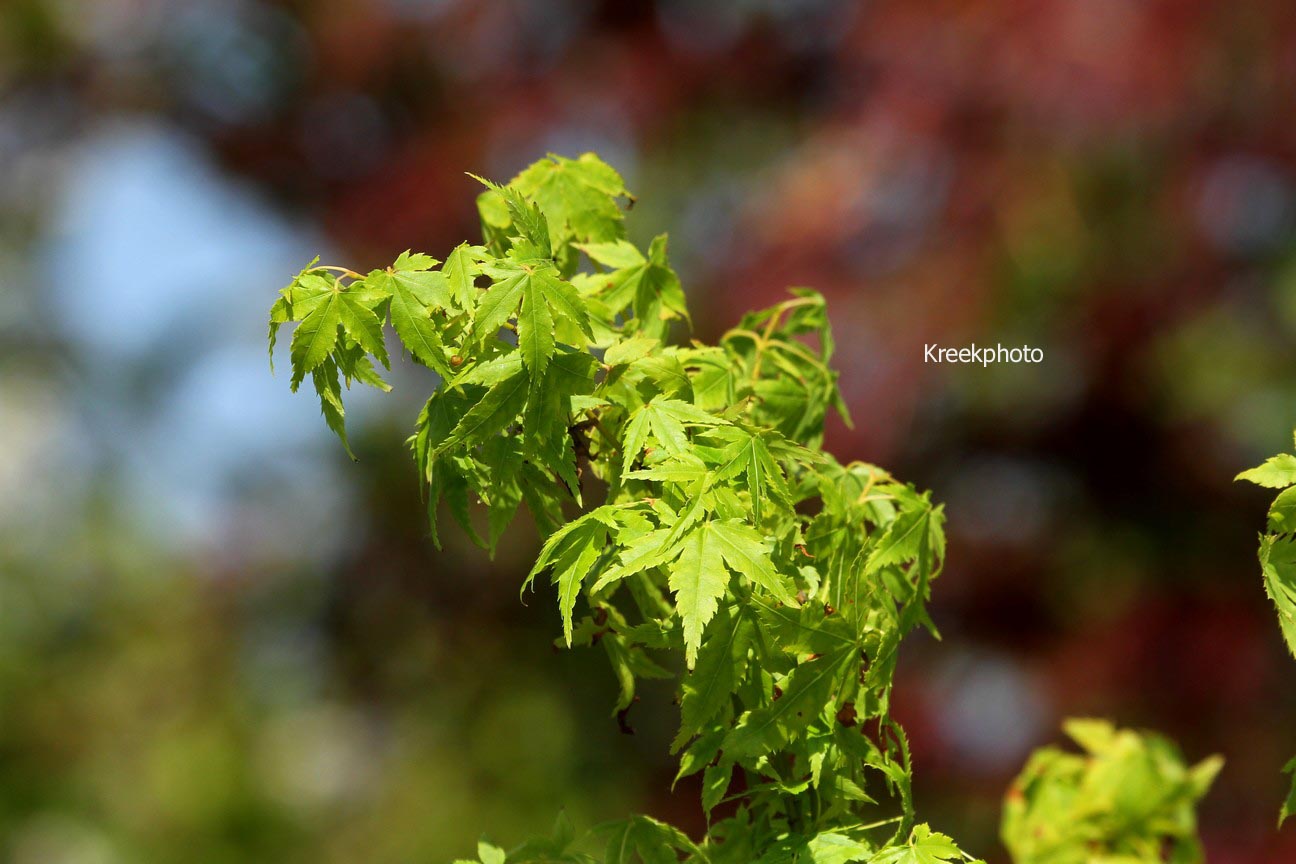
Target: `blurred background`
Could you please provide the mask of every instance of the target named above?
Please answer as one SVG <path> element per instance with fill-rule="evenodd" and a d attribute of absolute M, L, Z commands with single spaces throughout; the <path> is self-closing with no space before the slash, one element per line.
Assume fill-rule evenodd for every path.
<path fill-rule="evenodd" d="M 1089 713 L 1166 731 L 1195 759 L 1219 751 L 1228 765 L 1201 813 L 1212 863 L 1296 862 L 1296 829 L 1272 829 L 1285 784 L 1277 769 L 1296 748 L 1296 666 L 1285 656 L 1253 555 L 1269 494 L 1231 483 L 1234 473 L 1289 445 L 1296 404 L 1296 7 L 1287 0 L 1003 0 L 999 2 L 611 0 L 5 0 L 0 5 L 0 860 L 22 864 L 141 862 L 440 862 L 469 853 L 480 833 L 506 845 L 549 825 L 561 806 L 582 828 L 637 808 L 701 831 L 695 787 L 669 793 L 670 691 L 649 689 L 622 736 L 610 714 L 615 686 L 599 653 L 550 652 L 557 614 L 544 591 L 522 607 L 516 592 L 537 540 L 522 527 L 493 562 L 455 538 L 441 555 L 431 549 L 404 440 L 431 381 L 424 369 L 398 367 L 389 397 L 352 396 L 353 465 L 321 422 L 316 401 L 267 369 L 263 319 L 277 289 L 313 255 L 367 270 L 411 246 L 440 256 L 477 231 L 468 169 L 504 180 L 544 152 L 600 151 L 640 197 L 629 224 L 636 240 L 667 230 L 703 339 L 799 283 L 829 294 L 854 430 L 833 426 L 828 447 L 890 468 L 948 502 L 950 555 L 933 610 L 944 641 L 916 636 L 902 657 L 896 710 L 914 738 L 920 811 L 970 849 L 998 862 L 998 798 L 1032 747 L 1057 740 L 1061 717 Z M 923 344 L 1041 346 L 1044 364 L 986 369 L 923 365 Z"/>

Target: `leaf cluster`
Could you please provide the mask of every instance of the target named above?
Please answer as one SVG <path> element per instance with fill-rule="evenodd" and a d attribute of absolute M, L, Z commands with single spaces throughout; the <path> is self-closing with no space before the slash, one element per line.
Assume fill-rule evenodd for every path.
<path fill-rule="evenodd" d="M 563 817 L 552 832 L 507 851 L 484 841 L 477 848 L 480 864 L 593 861 L 591 842 L 609 864 L 699 862 L 718 864 L 936 864 L 971 860 L 952 840 L 916 820 L 908 742 L 889 710 L 898 646 L 914 627 L 935 631 L 925 607 L 944 560 L 943 512 L 927 495 L 867 463 L 841 464 L 822 449 L 825 418 L 834 409 L 849 422 L 830 362 L 835 347 L 822 296 L 808 289 L 743 318 L 714 345 L 672 342 L 671 326 L 691 323 L 664 234 L 641 250 L 626 239 L 623 215 L 633 200 L 616 171 L 591 154 L 541 159 L 504 186 L 479 178 L 482 244 L 460 244 L 441 260 L 408 250 L 389 266 L 365 274 L 313 261 L 283 289 L 270 311 L 270 357 L 281 325 L 292 323 L 292 390 L 310 378 L 326 421 L 348 449 L 342 388 L 356 382 L 387 390 L 377 367 L 390 368 L 385 327 L 411 359 L 436 375 L 409 441 L 426 499 L 433 540 L 442 503 L 471 538 L 492 551 L 523 503 L 545 540 L 522 591 L 544 579 L 553 585 L 562 621 L 561 645 L 603 647 L 618 685 L 616 710 L 623 727 L 641 679 L 675 679 L 681 720 L 673 745 L 680 778 L 700 773 L 706 813 L 728 804 L 699 841 L 647 815 L 601 825 L 582 841 Z M 1089 753 L 1037 752 L 1009 796 L 1003 835 L 1019 864 L 1158 861 L 1162 844 L 1173 843 L 1175 861 L 1197 861 L 1193 807 L 1219 766 L 1214 760 L 1187 770 L 1166 741 L 1076 720 L 1068 729 Z M 1267 537 L 1262 560 L 1291 641 L 1290 536 Z M 1285 457 L 1252 477 L 1270 486 L 1296 483 L 1296 457 Z M 1275 504 L 1273 531 L 1289 531 L 1295 502 Z M 471 518 L 474 499 L 488 511 L 484 538 Z"/>
<path fill-rule="evenodd" d="M 1010 788 L 1005 801 L 1001 835 L 1016 864 L 1194 864 L 1204 859 L 1197 833 L 1195 804 L 1206 792 L 1223 764 L 1219 757 L 1211 757 L 1189 768 L 1172 743 L 1159 736 L 1115 728 L 1106 721 L 1075 719 L 1065 725 L 1066 732 L 1084 751 L 1080 754 L 1049 747 L 1036 751 Z"/>
<path fill-rule="evenodd" d="M 643 678 L 675 679 L 680 710 L 678 778 L 701 773 L 705 810 L 729 805 L 699 842 L 655 820 L 637 816 L 600 829 L 608 861 L 845 862 L 892 864 L 965 860 L 953 842 L 916 821 L 908 744 L 888 712 L 898 647 L 914 627 L 933 628 L 925 608 L 944 559 L 943 513 L 927 495 L 866 463 L 841 464 L 822 449 L 825 417 L 845 410 L 830 363 L 835 348 L 822 296 L 802 288 L 772 307 L 747 315 L 714 345 L 670 339 L 690 319 L 664 234 L 641 250 L 627 240 L 623 220 L 631 199 L 616 171 L 589 153 L 575 160 L 551 155 L 502 185 L 487 181 L 478 201 L 484 241 L 458 246 L 441 261 L 413 251 L 368 274 L 312 262 L 283 290 L 269 313 L 271 351 L 280 326 L 295 323 L 290 349 L 293 389 L 310 377 L 327 423 L 346 444 L 342 383 L 387 387 L 376 370 L 391 363 L 383 337 L 388 322 L 400 348 L 437 376 L 410 439 L 434 534 L 441 502 L 469 535 L 491 550 L 523 504 L 545 540 L 522 590 L 547 580 L 555 589 L 566 646 L 602 646 L 614 673 L 623 723 Z M 565 830 L 507 853 L 507 862 L 581 860 Z M 487 507 L 486 531 L 478 532 L 471 513 L 474 499 Z M 498 864 L 498 852 L 483 845 L 482 862 Z"/>

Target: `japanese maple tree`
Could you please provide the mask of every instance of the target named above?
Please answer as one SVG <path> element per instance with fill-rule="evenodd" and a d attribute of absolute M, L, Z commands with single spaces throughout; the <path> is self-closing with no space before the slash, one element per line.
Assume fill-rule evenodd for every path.
<path fill-rule="evenodd" d="M 822 448 L 825 418 L 833 410 L 849 421 L 830 362 L 835 348 L 822 296 L 803 288 L 775 306 L 747 314 L 714 345 L 672 341 L 689 321 L 683 288 L 669 261 L 665 234 L 642 250 L 626 240 L 624 219 L 631 197 L 615 169 L 588 155 L 543 158 L 504 186 L 481 179 L 482 243 L 459 245 L 441 260 L 408 251 L 388 267 L 366 273 L 312 262 L 285 287 L 269 313 L 271 353 L 280 327 L 294 321 L 290 350 L 293 390 L 310 378 L 326 422 L 347 447 L 343 385 L 362 384 L 389 390 L 377 367 L 389 368 L 385 321 L 411 359 L 436 373 L 436 384 L 416 421 L 410 443 L 424 491 L 434 541 L 442 503 L 467 534 L 492 551 L 523 503 L 545 540 L 522 590 L 553 584 L 566 646 L 599 646 L 606 653 L 618 688 L 616 708 L 628 710 L 642 678 L 677 679 L 679 693 L 678 778 L 701 773 L 703 809 L 734 802 L 700 839 L 644 815 L 596 827 L 608 862 L 785 862 L 919 864 L 972 860 L 954 841 L 919 820 L 913 801 L 910 746 L 889 708 L 899 646 L 915 627 L 935 631 L 926 606 L 945 555 L 942 509 L 929 496 L 872 464 L 840 462 Z M 1209 784 L 1216 762 L 1188 770 L 1165 743 L 1097 724 L 1071 730 L 1107 766 L 1092 784 L 1086 757 L 1041 754 L 1010 795 L 1004 835 L 1018 862 L 1096 861 L 1094 849 L 1110 850 L 1104 861 L 1161 861 L 1162 848 L 1173 842 L 1176 861 L 1198 860 L 1192 806 Z M 593 860 L 563 820 L 553 834 L 506 851 L 483 841 L 477 852 L 482 863 Z M 1125 818 L 1128 802 L 1103 794 L 1132 776 L 1162 796 L 1142 823 Z M 1039 820 L 1074 820 L 1085 813 L 1089 828 L 1039 842 Z M 470 518 L 474 499 L 487 507 L 485 537 Z"/>

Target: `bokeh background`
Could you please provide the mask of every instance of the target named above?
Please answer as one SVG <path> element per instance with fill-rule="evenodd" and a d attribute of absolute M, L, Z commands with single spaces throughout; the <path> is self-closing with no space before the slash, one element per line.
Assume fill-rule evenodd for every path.
<path fill-rule="evenodd" d="M 1229 764 L 1201 813 L 1212 863 L 1296 862 L 1296 830 L 1274 831 L 1285 757 L 1296 750 L 1296 666 L 1284 654 L 1253 556 L 1268 495 L 1230 482 L 1237 471 L 1288 445 L 1296 411 L 1296 7 L 1288 0 L 1002 0 L 998 2 L 613 0 L 6 0 L 0 4 L 0 859 L 17 864 L 141 862 L 440 862 L 469 853 L 481 832 L 506 845 L 549 825 L 561 806 L 580 827 L 639 808 L 700 831 L 695 789 L 669 787 L 670 692 L 650 689 L 623 736 L 610 715 L 614 686 L 600 655 L 550 651 L 557 620 L 547 595 L 520 606 L 516 590 L 537 540 L 520 528 L 493 563 L 458 540 L 433 553 L 403 439 L 431 382 L 424 369 L 398 368 L 390 397 L 353 396 L 353 465 L 322 425 L 315 402 L 266 368 L 263 314 L 287 276 L 316 254 L 366 270 L 410 246 L 440 255 L 476 231 L 470 170 L 504 179 L 542 153 L 596 150 L 620 168 L 640 200 L 629 222 L 637 240 L 667 229 L 704 339 L 795 283 L 829 294 L 854 430 L 833 426 L 828 446 L 924 484 L 949 505 L 950 557 L 933 609 L 944 641 L 916 636 L 902 657 L 897 711 L 915 741 L 920 810 L 971 849 L 999 862 L 998 798 L 1032 746 L 1056 740 L 1061 717 L 1091 713 L 1173 734 L 1191 758 L 1221 752 Z M 922 344 L 931 342 L 1042 346 L 1044 364 L 986 369 L 923 365 Z"/>

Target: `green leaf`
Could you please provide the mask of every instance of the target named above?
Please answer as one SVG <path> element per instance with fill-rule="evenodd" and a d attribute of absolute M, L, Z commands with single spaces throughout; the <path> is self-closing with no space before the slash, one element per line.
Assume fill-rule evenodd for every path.
<path fill-rule="evenodd" d="M 450 294 L 455 304 L 461 308 L 471 310 L 476 306 L 478 291 L 475 285 L 475 279 L 481 272 L 479 261 L 483 255 L 484 249 L 464 243 L 454 249 L 447 258 L 442 268 Z"/>
<path fill-rule="evenodd" d="M 870 554 L 865 569 L 867 573 L 872 574 L 884 567 L 915 560 L 919 557 L 929 524 L 932 511 L 926 507 L 906 509 L 889 526 Z"/>
<path fill-rule="evenodd" d="M 625 427 L 622 446 L 623 455 L 622 474 L 628 475 L 646 443 L 651 430 L 651 418 L 644 407 L 635 412 Z"/>
<path fill-rule="evenodd" d="M 1265 591 L 1275 606 L 1284 639 L 1290 652 L 1296 657 L 1296 540 L 1270 535 L 1262 538 L 1259 556 L 1264 582 Z"/>
<path fill-rule="evenodd" d="M 281 326 L 291 320 L 291 308 L 286 297 L 280 296 L 270 308 L 267 339 L 271 373 L 274 369 L 274 351 L 276 344 L 278 331 Z"/>
<path fill-rule="evenodd" d="M 735 377 L 728 357 L 723 351 L 716 349 L 709 349 L 690 359 L 697 370 L 691 374 L 691 387 L 696 405 L 704 410 L 711 411 L 720 411 L 728 408 L 736 402 L 734 382 Z"/>
<path fill-rule="evenodd" d="M 461 419 L 446 439 L 436 449 L 436 453 L 457 445 L 479 443 L 487 437 L 500 431 L 518 416 L 525 403 L 525 394 L 528 388 L 528 380 L 525 375 L 519 374 L 493 385 L 485 394 Z"/>
<path fill-rule="evenodd" d="M 552 387 L 563 395 L 573 397 L 588 394 L 593 388 L 595 371 L 597 364 L 593 357 L 583 351 L 565 350 L 560 349 L 553 358 L 549 369 L 550 383 Z"/>
<path fill-rule="evenodd" d="M 469 176 L 486 186 L 489 191 L 482 196 L 488 198 L 492 195 L 498 196 L 504 203 L 517 238 L 523 240 L 538 257 L 550 257 L 552 253 L 550 235 L 546 217 L 537 205 L 527 199 L 525 195 L 513 184 L 502 186 L 491 181 L 470 173 Z"/>
<path fill-rule="evenodd" d="M 1283 490 L 1277 495 L 1270 508 L 1268 516 L 1269 531 L 1275 533 L 1296 533 L 1296 487 Z"/>
<path fill-rule="evenodd" d="M 578 244 L 577 248 L 585 252 L 596 263 L 616 269 L 639 267 L 645 264 L 647 260 L 639 250 L 632 244 L 624 240 L 618 240 L 610 242 Z"/>
<path fill-rule="evenodd" d="M 338 365 L 347 377 L 348 385 L 354 380 L 388 393 L 393 389 L 380 376 L 367 355 L 357 346 L 349 346 L 348 348 L 335 352 L 334 356 L 337 360 Z"/>
<path fill-rule="evenodd" d="M 521 479 L 525 453 L 521 442 L 515 437 L 496 436 L 487 440 L 481 450 L 481 462 L 489 481 L 485 501 L 489 505 L 488 522 L 488 552 L 493 556 L 499 540 L 513 518 L 522 499 Z"/>
<path fill-rule="evenodd" d="M 634 461 L 639 455 L 650 435 L 667 453 L 682 454 L 688 450 L 689 442 L 685 429 L 685 425 L 716 425 L 724 423 L 723 419 L 707 413 L 686 402 L 665 398 L 657 398 L 636 411 L 627 425 L 623 441 L 623 472 L 630 471 Z"/>
<path fill-rule="evenodd" d="M 802 733 L 809 724 L 825 710 L 836 682 L 854 659 L 854 647 L 845 647 L 832 654 L 808 660 L 795 667 L 788 677 L 781 697 L 748 713 L 729 734 L 724 743 L 724 751 L 734 757 L 757 756 L 776 750 Z"/>
<path fill-rule="evenodd" d="M 732 760 L 722 759 L 720 762 L 708 765 L 703 771 L 703 784 L 702 803 L 704 811 L 708 813 L 721 803 L 732 782 L 734 764 Z"/>
<path fill-rule="evenodd" d="M 337 434 L 350 458 L 354 461 L 356 458 L 349 445 L 344 422 L 345 412 L 341 396 L 341 389 L 336 364 L 329 358 L 311 371 L 313 383 L 321 402 L 321 411 L 329 428 Z"/>
<path fill-rule="evenodd" d="M 391 304 L 390 308 L 392 324 L 402 342 L 414 357 L 446 379 L 451 378 L 453 374 L 446 360 L 444 348 L 438 327 L 430 318 L 431 313 L 426 301 L 412 290 L 407 280 L 401 280 L 390 274 L 382 273 L 378 277 L 391 292 Z"/>
<path fill-rule="evenodd" d="M 751 503 L 754 524 L 761 525 L 766 499 L 774 499 L 774 503 L 791 507 L 791 497 L 784 477 L 763 439 L 757 434 L 745 434 L 725 449 L 722 457 L 724 461 L 716 475 L 719 480 L 731 479 L 741 475 L 745 480 Z"/>
<path fill-rule="evenodd" d="M 710 634 L 700 647 L 694 672 L 684 677 L 681 701 L 681 737 L 688 737 L 701 731 L 704 725 L 715 717 L 728 702 L 746 669 L 747 653 L 754 634 L 754 625 L 750 619 L 737 610 L 725 608 L 720 611 L 710 629 Z"/>
<path fill-rule="evenodd" d="M 759 534 L 748 525 L 738 520 L 709 522 L 709 527 L 720 554 L 725 562 L 732 570 L 763 589 L 780 601 L 790 606 L 798 605 L 791 587 L 786 579 L 778 574 L 770 562 L 769 551 Z"/>
<path fill-rule="evenodd" d="M 645 337 L 634 337 L 627 340 L 619 341 L 608 348 L 604 355 L 604 362 L 609 366 L 625 365 L 646 356 L 661 345 L 660 339 Z"/>
<path fill-rule="evenodd" d="M 662 352 L 639 358 L 630 362 L 629 367 L 630 375 L 641 378 L 651 383 L 660 393 L 662 398 L 677 398 L 686 399 L 690 398 L 692 382 L 676 352 Z"/>
<path fill-rule="evenodd" d="M 635 816 L 625 820 L 601 826 L 598 832 L 608 836 L 604 864 L 634 864 L 639 861 L 645 864 L 679 864 L 679 853 L 691 854 L 699 852 L 696 845 L 679 829 L 646 816 Z"/>
<path fill-rule="evenodd" d="M 869 846 L 842 834 L 833 832 L 824 832 L 817 835 L 806 844 L 806 864 L 848 864 L 852 862 L 864 861 L 871 850 Z"/>
<path fill-rule="evenodd" d="M 431 269 L 438 263 L 436 259 L 423 253 L 414 253 L 408 249 L 399 255 L 393 265 L 394 270 L 409 270 L 418 271 Z"/>
<path fill-rule="evenodd" d="M 339 293 L 336 303 L 339 320 L 347 334 L 363 349 L 377 358 L 385 367 L 390 366 L 382 334 L 382 325 L 376 314 L 348 292 Z"/>
<path fill-rule="evenodd" d="M 493 283 L 480 298 L 476 309 L 473 327 L 474 337 L 479 342 L 495 336 L 516 312 L 523 293 L 523 281 L 529 278 L 527 273 L 515 272 L 513 274 Z"/>
<path fill-rule="evenodd" d="M 868 844 L 860 842 L 840 833 L 827 830 L 809 838 L 797 835 L 790 836 L 773 845 L 766 853 L 759 858 L 756 864 L 847 864 L 865 861 L 873 850 Z"/>
<path fill-rule="evenodd" d="M 1284 765 L 1283 772 L 1291 776 L 1290 788 L 1280 812 L 1279 823 L 1279 828 L 1296 810 L 1296 758 L 1294 758 Z"/>
<path fill-rule="evenodd" d="M 574 287 L 551 270 L 546 270 L 538 274 L 537 282 L 547 301 L 552 307 L 560 322 L 565 322 L 588 340 L 593 338 L 588 312 L 584 301 Z"/>
<path fill-rule="evenodd" d="M 1156 735 L 1120 729 L 1103 720 L 1069 720 L 1064 727 L 1085 752 L 1077 754 L 1050 747 L 1036 751 L 1010 789 L 1004 803 L 1001 835 L 1014 860 L 1023 864 L 1051 864 L 1056 861 L 1147 861 L 1202 862 L 1194 807 L 1207 792 L 1222 763 L 1216 756 L 1188 768 L 1174 744 Z"/>
<path fill-rule="evenodd" d="M 343 302 L 338 291 L 329 291 L 306 317 L 302 320 L 293 334 L 291 345 L 291 357 L 293 369 L 291 386 L 294 392 L 306 375 L 322 364 L 336 346 Z"/>
<path fill-rule="evenodd" d="M 555 332 L 573 333 L 577 342 L 591 337 L 590 323 L 583 303 L 570 285 L 558 277 L 551 265 L 541 261 L 522 262 L 507 261 L 488 269 L 497 280 L 485 294 L 478 305 L 474 327 L 475 336 L 479 340 L 491 337 L 512 317 L 517 314 L 519 349 L 533 380 L 541 379 L 556 348 Z"/>
<path fill-rule="evenodd" d="M 471 384 L 490 386 L 521 374 L 523 370 L 521 354 L 515 351 L 482 362 L 467 368 L 462 371 L 450 381 L 450 387 L 460 389 Z"/>
<path fill-rule="evenodd" d="M 567 523 L 547 538 L 536 561 L 522 586 L 521 592 L 525 592 L 532 584 L 536 576 L 548 569 L 566 549 L 570 537 L 584 527 L 592 523 L 597 523 L 614 530 L 619 526 L 616 517 L 619 507 L 624 505 L 603 505 Z"/>
<path fill-rule="evenodd" d="M 668 236 L 662 233 L 652 240 L 649 247 L 648 262 L 636 287 L 633 309 L 645 330 L 659 335 L 665 332 L 664 323 L 674 318 L 682 318 L 687 322 L 689 317 L 680 280 L 669 264 L 667 256 Z"/>
<path fill-rule="evenodd" d="M 1296 456 L 1289 454 L 1281 454 L 1267 459 L 1262 465 L 1243 471 L 1236 476 L 1234 480 L 1245 480 L 1267 488 L 1284 488 L 1296 484 Z"/>
<path fill-rule="evenodd" d="M 546 216 L 554 247 L 575 241 L 586 242 L 612 241 L 622 236 L 623 213 L 616 203 L 616 198 L 628 195 L 617 172 L 593 154 L 587 153 L 574 160 L 552 154 L 528 167 L 510 183 L 535 202 Z"/>
<path fill-rule="evenodd" d="M 720 545 L 715 541 L 710 523 L 704 523 L 682 540 L 680 556 L 669 573 L 669 585 L 676 598 L 676 607 L 682 621 L 688 667 L 693 669 L 702 641 L 702 634 L 706 625 L 716 613 L 719 599 L 725 592 L 729 579 L 723 564 Z"/>
<path fill-rule="evenodd" d="M 616 268 L 600 281 L 599 296 L 608 307 L 618 312 L 628 307 L 633 310 L 633 327 L 650 336 L 661 337 L 666 333 L 665 325 L 672 318 L 688 318 L 681 285 L 677 275 L 667 261 L 667 237 L 661 234 L 652 241 L 648 256 L 644 257 L 633 246 L 624 242 L 588 244 L 581 247 L 595 262 Z"/>
<path fill-rule="evenodd" d="M 682 453 L 656 463 L 650 468 L 631 471 L 623 474 L 626 478 L 678 483 L 694 483 L 707 477 L 710 472 L 703 461 L 690 453 Z"/>
<path fill-rule="evenodd" d="M 478 842 L 478 858 L 482 864 L 504 864 L 506 857 L 504 850 L 483 840 Z"/>
<path fill-rule="evenodd" d="M 585 580 L 598 560 L 603 555 L 608 535 L 608 527 L 594 519 L 581 521 L 576 529 L 565 536 L 553 566 L 554 578 L 559 590 L 559 605 L 563 623 L 565 640 L 570 647 L 572 638 L 572 616 L 576 599 Z"/>
<path fill-rule="evenodd" d="M 414 271 L 395 269 L 390 275 L 393 282 L 413 297 L 422 305 L 430 309 L 451 309 L 454 304 L 448 279 L 442 271 Z"/>
<path fill-rule="evenodd" d="M 592 587 L 591 591 L 599 591 L 617 582 L 649 569 L 667 565 L 677 558 L 683 550 L 681 545 L 672 545 L 668 547 L 663 543 L 671 534 L 670 529 L 662 528 L 647 533 L 637 538 L 635 543 L 622 551 L 617 565 L 605 571 Z"/>
<path fill-rule="evenodd" d="M 676 399 L 655 399 L 652 404 L 653 410 L 659 415 L 670 418 L 683 425 L 720 425 L 728 423 L 724 419 L 704 411 L 693 404 Z"/>
<path fill-rule="evenodd" d="M 931 831 L 926 824 L 915 825 L 909 839 L 901 846 L 882 849 L 868 859 L 868 864 L 937 864 L 962 861 L 965 857 L 954 842 L 946 835 Z"/>
<path fill-rule="evenodd" d="M 536 279 L 527 276 L 523 281 L 524 288 L 520 313 L 518 317 L 518 340 L 523 362 L 529 369 L 533 380 L 539 380 L 544 373 L 550 358 L 555 351 L 554 322 L 550 308 L 542 293 L 535 289 Z"/>

